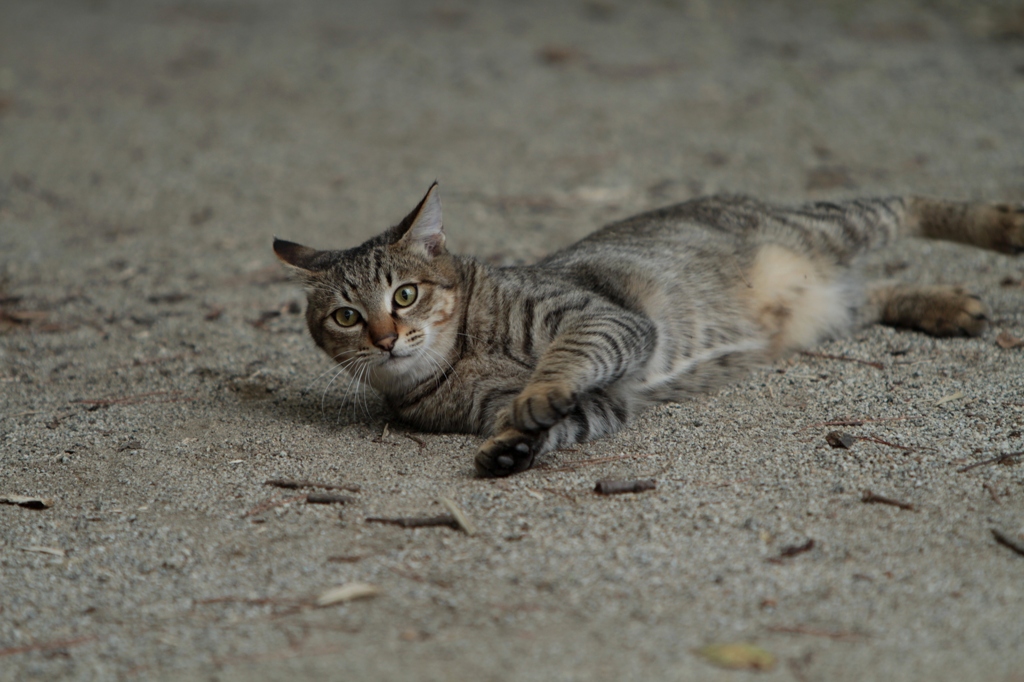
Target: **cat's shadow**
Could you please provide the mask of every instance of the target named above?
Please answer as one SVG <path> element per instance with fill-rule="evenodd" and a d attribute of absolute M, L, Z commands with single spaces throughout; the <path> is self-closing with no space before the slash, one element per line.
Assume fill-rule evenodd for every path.
<path fill-rule="evenodd" d="M 284 387 L 260 399 L 242 399 L 240 403 L 251 410 L 261 412 L 269 418 L 298 425 L 310 425 L 338 430 L 353 426 L 378 427 L 395 420 L 380 398 L 372 394 L 348 399 L 312 390 Z"/>

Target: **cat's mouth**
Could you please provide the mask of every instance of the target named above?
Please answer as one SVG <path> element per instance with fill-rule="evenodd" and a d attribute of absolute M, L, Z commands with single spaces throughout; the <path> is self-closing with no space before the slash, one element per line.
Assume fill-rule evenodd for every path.
<path fill-rule="evenodd" d="M 380 354 L 378 364 L 382 366 L 410 358 L 414 353 L 407 351 L 399 351 L 393 350 L 391 351 L 386 351 Z"/>

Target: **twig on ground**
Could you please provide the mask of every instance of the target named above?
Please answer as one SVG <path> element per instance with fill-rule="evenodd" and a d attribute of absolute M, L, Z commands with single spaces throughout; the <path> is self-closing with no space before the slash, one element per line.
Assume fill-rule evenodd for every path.
<path fill-rule="evenodd" d="M 426 447 L 426 442 L 423 440 L 411 434 L 403 433 L 402 435 L 409 439 L 418 444 L 420 448 Z"/>
<path fill-rule="evenodd" d="M 819 427 L 846 426 L 860 426 L 868 423 L 872 423 L 907 420 L 914 420 L 923 418 L 923 416 L 915 415 L 910 416 L 906 416 L 886 418 L 873 418 L 853 419 L 837 420 L 807 425 L 798 429 L 798 432 Z"/>
<path fill-rule="evenodd" d="M 987 491 L 993 501 L 997 504 L 1001 504 L 996 490 L 994 485 L 989 481 L 988 481 L 983 484 L 983 488 Z"/>
<path fill-rule="evenodd" d="M 53 506 L 54 502 L 53 498 L 48 498 L 10 494 L 0 494 L 0 504 L 8 504 L 17 505 L 24 508 L 40 510 L 41 509 L 47 509 Z"/>
<path fill-rule="evenodd" d="M 0 649 L 0 657 L 29 652 L 34 651 L 47 651 L 67 648 L 95 640 L 96 636 L 85 636 L 64 640 L 58 640 L 11 647 Z"/>
<path fill-rule="evenodd" d="M 403 528 L 412 528 L 442 526 L 447 526 L 455 529 L 459 529 L 459 525 L 454 516 L 450 514 L 436 515 L 438 516 L 406 517 L 366 517 L 364 522 L 371 523 L 379 523 L 399 526 Z"/>
<path fill-rule="evenodd" d="M 994 538 L 998 543 L 1008 548 L 1019 555 L 1024 556 L 1024 545 L 998 530 L 993 528 L 991 531 Z"/>
<path fill-rule="evenodd" d="M 306 500 L 307 504 L 346 504 L 353 503 L 357 500 L 351 496 L 331 492 L 321 493 L 314 492 L 306 494 Z"/>
<path fill-rule="evenodd" d="M 197 600 L 193 603 L 196 605 L 205 605 L 223 603 L 239 603 L 251 605 L 273 605 L 294 606 L 304 604 L 303 600 L 295 599 L 265 598 L 250 598 L 230 596 L 222 596 Z"/>
<path fill-rule="evenodd" d="M 989 459 L 962 467 L 956 471 L 958 473 L 962 473 L 970 470 L 976 468 L 992 464 L 1010 464 L 1017 458 L 1024 457 L 1024 451 L 1019 452 L 1003 454 Z"/>
<path fill-rule="evenodd" d="M 864 490 L 861 497 L 861 501 L 865 503 L 876 503 L 889 505 L 898 507 L 905 510 L 916 511 L 915 505 L 876 494 L 869 490 Z"/>
<path fill-rule="evenodd" d="M 622 80 L 642 79 L 661 74 L 674 72 L 682 68 L 680 63 L 668 61 L 639 64 L 629 64 L 623 65 L 598 63 L 591 60 L 585 63 L 585 68 L 595 75 L 609 79 Z"/>
<path fill-rule="evenodd" d="M 876 368 L 881 370 L 885 368 L 881 362 L 863 360 L 846 356 L 808 351 L 801 351 L 800 354 L 806 356 L 818 358 L 858 363 Z"/>
<path fill-rule="evenodd" d="M 324 656 L 345 653 L 351 651 L 351 643 L 347 643 L 340 645 L 331 645 L 313 649 L 299 650 L 291 648 L 279 650 L 275 652 L 234 657 L 216 658 L 212 660 L 214 664 L 220 666 L 255 663 L 282 660 L 300 657 Z"/>
<path fill-rule="evenodd" d="M 871 436 L 854 436 L 858 440 L 867 441 L 891 447 L 907 452 L 912 452 L 916 450 L 927 449 L 933 449 L 931 448 L 927 448 L 917 447 L 917 448 L 899 445 Z"/>
<path fill-rule="evenodd" d="M 466 535 L 471 536 L 475 534 L 475 528 L 463 509 L 452 499 L 443 496 L 438 499 L 455 520 L 457 525 Z"/>
<path fill-rule="evenodd" d="M 656 456 L 660 453 L 641 453 L 637 454 L 631 454 L 602 457 L 586 459 L 577 461 L 570 464 L 558 467 L 548 467 L 544 466 L 534 467 L 532 470 L 545 473 L 564 472 L 569 472 L 581 467 L 597 465 L 611 462 L 639 458 Z"/>
<path fill-rule="evenodd" d="M 639 493 L 656 489 L 657 484 L 654 479 L 628 480 L 605 479 L 597 481 L 593 492 L 604 495 L 610 495 L 630 493 Z"/>
<path fill-rule="evenodd" d="M 418 583 L 428 583 L 427 579 L 411 571 L 394 566 L 388 566 L 389 570 L 400 576 Z"/>
<path fill-rule="evenodd" d="M 783 547 L 778 557 L 772 557 L 766 560 L 770 563 L 781 564 L 784 560 L 812 550 L 815 546 L 815 541 L 809 538 L 804 544 L 787 546 Z"/>
<path fill-rule="evenodd" d="M 155 391 L 145 393 L 120 397 L 93 399 L 81 399 L 70 401 L 74 404 L 88 405 L 92 409 L 116 405 L 130 405 L 148 403 L 189 402 L 197 399 L 194 397 L 182 396 L 182 391 Z"/>
<path fill-rule="evenodd" d="M 675 478 L 670 480 L 686 484 L 695 488 L 703 488 L 707 487 L 714 488 L 724 488 L 751 481 L 752 479 L 748 478 L 731 480 L 726 482 L 713 482 L 709 481 L 701 482 L 692 482 L 682 478 Z"/>
<path fill-rule="evenodd" d="M 866 635 L 847 631 L 843 631 L 833 632 L 814 629 L 803 626 L 768 626 L 768 631 L 791 634 L 801 634 L 829 638 L 838 641 L 857 641 L 863 639 Z"/>
<path fill-rule="evenodd" d="M 330 490 L 343 490 L 351 492 L 359 492 L 361 488 L 358 484 L 345 483 L 341 484 L 331 484 L 305 480 L 279 479 L 269 479 L 264 482 L 264 485 L 288 489 L 295 489 L 309 487 Z"/>
<path fill-rule="evenodd" d="M 258 514 L 270 509 L 306 498 L 306 494 L 301 494 L 295 496 L 278 500 L 271 500 L 263 503 L 244 513 L 241 517 L 244 518 Z"/>

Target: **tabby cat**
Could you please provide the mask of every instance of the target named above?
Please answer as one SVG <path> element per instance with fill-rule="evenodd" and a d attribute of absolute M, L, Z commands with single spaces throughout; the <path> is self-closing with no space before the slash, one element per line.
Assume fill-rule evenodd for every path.
<path fill-rule="evenodd" d="M 487 437 L 475 458 L 480 475 L 503 476 L 523 471 L 545 452 L 617 431 L 646 406 L 706 392 L 743 376 L 749 369 L 857 325 L 874 323 L 914 328 L 936 336 L 979 335 L 987 324 L 985 304 L 958 287 L 860 283 L 855 266 L 857 257 L 905 235 L 955 241 L 1007 253 L 1024 251 L 1024 208 L 943 201 L 913 197 L 811 203 L 786 209 L 741 196 L 712 196 L 662 208 L 614 223 L 534 265 L 500 268 L 447 252 L 437 183 L 399 224 L 353 249 L 325 252 L 275 238 L 273 250 L 296 273 L 308 292 L 307 323 L 315 343 L 359 381 L 377 391 L 403 420 L 423 430 L 476 433 Z"/>

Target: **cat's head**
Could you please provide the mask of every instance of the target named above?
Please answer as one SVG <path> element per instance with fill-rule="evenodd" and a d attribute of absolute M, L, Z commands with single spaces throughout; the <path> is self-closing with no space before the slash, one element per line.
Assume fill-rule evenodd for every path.
<path fill-rule="evenodd" d="M 456 260 L 446 251 L 439 193 L 436 181 L 413 211 L 397 225 L 357 247 L 347 250 L 321 251 L 275 238 L 273 248 L 278 258 L 288 265 L 308 290 L 307 324 L 314 341 L 332 358 L 351 372 L 353 376 L 387 395 L 399 394 L 444 369 L 458 333 L 459 275 Z"/>

